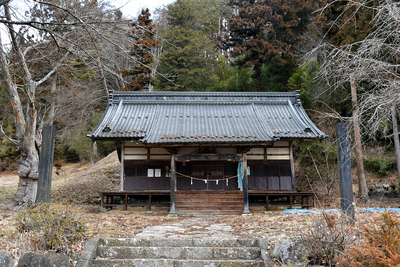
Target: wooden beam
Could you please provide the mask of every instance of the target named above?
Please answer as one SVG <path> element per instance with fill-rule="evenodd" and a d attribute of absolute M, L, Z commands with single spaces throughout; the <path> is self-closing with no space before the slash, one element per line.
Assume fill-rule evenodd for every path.
<path fill-rule="evenodd" d="M 175 208 L 175 200 L 176 182 L 176 167 L 175 154 L 172 154 L 171 157 L 171 180 L 170 199 L 170 210 L 169 215 L 175 215 L 177 214 Z"/>
<path fill-rule="evenodd" d="M 295 181 L 295 172 L 294 165 L 293 148 L 293 141 L 290 141 L 289 147 L 290 155 L 290 161 L 291 171 L 292 185 L 292 189 L 295 193 L 296 192 Z"/>
<path fill-rule="evenodd" d="M 124 189 L 124 180 L 125 176 L 124 171 L 124 156 L 125 146 L 124 142 L 122 142 L 121 147 L 121 169 L 120 180 L 121 178 L 120 184 L 121 186 L 120 191 L 123 191 Z"/>
<path fill-rule="evenodd" d="M 245 152 L 244 151 L 242 155 L 243 163 L 243 188 L 244 204 L 244 208 L 243 215 L 246 215 L 251 214 L 249 210 L 249 206 L 248 189 L 248 185 L 247 166 L 247 153 Z"/>
<path fill-rule="evenodd" d="M 203 161 L 233 161 L 238 162 L 242 160 L 242 156 L 237 154 L 186 154 L 184 155 L 176 155 L 175 160 L 175 161 L 180 162 Z"/>

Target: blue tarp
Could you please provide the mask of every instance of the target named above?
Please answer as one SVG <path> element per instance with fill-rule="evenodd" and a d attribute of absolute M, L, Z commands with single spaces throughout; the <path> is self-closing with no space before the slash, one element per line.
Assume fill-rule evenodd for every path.
<path fill-rule="evenodd" d="M 318 213 L 323 211 L 328 212 L 339 212 L 342 210 L 338 209 L 332 209 L 320 210 L 312 211 L 314 210 L 300 209 L 290 209 L 282 211 L 282 213 L 288 213 L 292 214 L 301 213 Z M 361 208 L 363 209 L 358 209 L 355 211 L 362 212 L 382 212 L 386 211 L 395 212 L 400 212 L 400 208 Z"/>
<path fill-rule="evenodd" d="M 238 167 L 237 173 L 238 177 L 238 188 L 243 188 L 243 163 L 241 162 L 239 162 Z"/>

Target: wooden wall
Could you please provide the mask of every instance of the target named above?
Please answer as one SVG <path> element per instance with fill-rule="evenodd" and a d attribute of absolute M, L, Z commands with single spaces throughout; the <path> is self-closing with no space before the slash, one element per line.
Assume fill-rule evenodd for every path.
<path fill-rule="evenodd" d="M 169 152 L 164 148 L 145 148 L 144 145 L 139 142 L 125 142 L 124 160 L 170 160 L 171 156 Z M 290 160 L 290 147 L 288 141 L 280 141 L 274 143 L 272 147 L 263 147 L 251 148 L 247 155 L 247 160 Z M 232 148 L 216 147 L 215 150 L 215 154 L 237 154 L 237 148 Z M 189 154 L 197 154 L 199 151 L 199 149 L 194 147 L 192 148 L 179 148 L 178 154 L 184 155 Z"/>
<path fill-rule="evenodd" d="M 170 178 L 164 170 L 170 166 L 171 154 L 164 148 L 147 148 L 139 142 L 125 142 L 123 145 L 123 160 L 121 166 L 124 179 L 120 183 L 126 185 L 120 190 L 169 190 L 170 186 L 169 182 Z M 293 161 L 291 153 L 291 142 L 287 141 L 274 142 L 272 147 L 259 147 L 251 148 L 247 153 L 248 166 L 252 166 L 252 172 L 249 178 L 249 186 L 250 190 L 291 190 L 294 186 L 294 172 Z M 237 155 L 241 156 L 237 148 L 227 147 L 217 147 L 206 150 L 208 154 L 227 155 Z M 200 149 L 197 147 L 191 147 L 187 148 L 180 148 L 177 153 L 179 155 L 207 155 L 204 148 Z M 162 177 L 147 177 L 146 173 L 138 173 L 139 168 L 146 167 L 150 169 L 163 169 Z M 133 165 L 135 165 L 136 175 L 128 174 Z M 186 189 L 194 185 L 199 181 L 194 181 L 192 185 L 187 185 L 184 190 L 197 190 L 195 189 Z M 224 190 L 237 190 L 236 186 L 230 189 L 222 188 Z M 238 164 L 235 160 L 231 164 Z M 186 184 L 189 180 L 184 178 Z M 234 171 L 233 176 L 236 172 L 236 165 Z M 190 169 L 186 175 L 190 175 Z M 218 186 L 222 186 L 221 182 Z M 125 161 L 126 165 L 123 168 Z"/>

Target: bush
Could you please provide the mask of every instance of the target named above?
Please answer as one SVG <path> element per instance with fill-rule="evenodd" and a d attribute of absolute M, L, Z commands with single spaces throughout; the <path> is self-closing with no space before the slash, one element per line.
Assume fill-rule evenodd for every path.
<path fill-rule="evenodd" d="M 70 247 L 73 244 L 82 240 L 85 236 L 87 228 L 84 219 L 80 217 L 79 210 L 68 205 L 52 204 L 45 203 L 43 204 L 34 206 L 22 212 L 15 217 L 16 221 L 17 229 L 20 233 L 29 233 L 30 240 L 33 244 L 46 250 L 55 250 L 59 252 L 64 252 L 69 253 Z"/>
<path fill-rule="evenodd" d="M 328 214 L 323 211 L 314 224 L 306 230 L 300 230 L 300 245 L 308 255 L 308 259 L 311 264 L 315 264 L 331 266 L 335 266 L 338 255 L 343 254 L 343 252 L 347 247 L 355 242 L 355 237 L 352 233 L 353 231 L 348 225 L 348 218 L 342 214 Z"/>
<path fill-rule="evenodd" d="M 397 165 L 396 160 L 373 159 L 364 159 L 365 167 L 366 165 L 367 170 L 374 172 L 380 176 L 380 177 L 384 177 L 388 175 L 392 169 L 395 169 Z"/>
<path fill-rule="evenodd" d="M 360 233 L 363 238 L 363 243 L 356 246 L 350 246 L 345 252 L 345 256 L 340 257 L 339 260 L 341 266 L 377 266 L 384 267 L 399 266 L 400 262 L 400 220 L 394 217 L 394 215 L 389 212 L 383 212 L 379 218 L 375 220 L 375 225 L 371 227 L 370 225 L 364 225 Z"/>

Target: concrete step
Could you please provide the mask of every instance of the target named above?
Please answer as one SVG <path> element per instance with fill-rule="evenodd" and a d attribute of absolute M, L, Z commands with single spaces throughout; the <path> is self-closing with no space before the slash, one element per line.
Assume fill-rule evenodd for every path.
<path fill-rule="evenodd" d="M 228 260 L 254 260 L 260 258 L 260 248 L 254 247 L 113 247 L 99 246 L 97 249 L 97 256 L 101 258 L 125 259 L 138 258 L 165 259 L 185 259 L 208 260 L 219 260 L 223 259 Z"/>
<path fill-rule="evenodd" d="M 153 267 L 157 266 L 174 267 L 205 267 L 203 266 L 212 267 L 224 267 L 228 266 L 235 267 L 263 267 L 265 266 L 263 262 L 259 260 L 200 260 L 185 260 L 163 259 L 132 259 L 106 260 L 103 259 L 99 260 L 93 260 L 90 266 L 97 267 Z"/>

